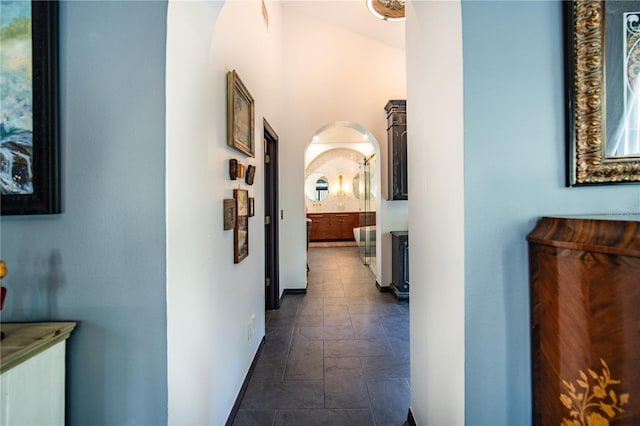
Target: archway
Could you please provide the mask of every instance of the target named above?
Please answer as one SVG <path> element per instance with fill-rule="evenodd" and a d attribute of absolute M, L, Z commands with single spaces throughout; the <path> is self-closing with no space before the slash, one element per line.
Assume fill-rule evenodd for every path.
<path fill-rule="evenodd" d="M 304 189 L 305 209 L 307 214 L 323 212 L 355 212 L 359 213 L 356 229 L 352 234 L 353 240 L 360 248 L 362 262 L 369 266 L 376 278 L 381 277 L 381 265 L 377 260 L 381 255 L 380 245 L 374 243 L 380 240 L 380 228 L 374 225 L 382 219 L 381 198 L 381 174 L 375 165 L 380 157 L 380 146 L 374 135 L 365 127 L 357 123 L 346 121 L 339 121 L 324 125 L 317 129 L 306 145 L 304 153 L 305 177 Z M 321 175 L 328 178 L 329 196 L 321 201 L 309 196 L 309 189 L 312 185 L 313 178 L 317 179 Z M 365 195 L 365 179 L 359 180 L 365 177 L 365 168 L 367 169 L 366 174 L 371 179 Z M 354 181 L 357 181 L 358 189 L 354 191 Z"/>

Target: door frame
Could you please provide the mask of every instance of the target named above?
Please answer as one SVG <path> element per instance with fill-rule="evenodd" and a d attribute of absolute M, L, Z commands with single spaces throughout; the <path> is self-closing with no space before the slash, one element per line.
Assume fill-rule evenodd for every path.
<path fill-rule="evenodd" d="M 267 120 L 263 118 L 264 164 L 265 176 L 264 180 L 265 222 L 265 310 L 280 309 L 279 263 L 279 193 L 278 147 L 278 136 Z"/>

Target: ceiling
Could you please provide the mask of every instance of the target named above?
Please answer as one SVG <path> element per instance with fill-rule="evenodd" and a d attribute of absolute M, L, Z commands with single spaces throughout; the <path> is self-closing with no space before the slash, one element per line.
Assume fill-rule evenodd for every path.
<path fill-rule="evenodd" d="M 343 29 L 372 39 L 398 49 L 405 50 L 405 21 L 397 22 L 383 21 L 373 16 L 368 10 L 365 0 L 287 0 L 282 2 L 285 10 L 305 15 Z"/>

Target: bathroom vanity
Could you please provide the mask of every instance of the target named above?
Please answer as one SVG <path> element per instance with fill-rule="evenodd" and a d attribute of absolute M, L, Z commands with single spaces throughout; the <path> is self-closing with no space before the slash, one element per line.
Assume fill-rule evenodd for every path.
<path fill-rule="evenodd" d="M 361 218 L 361 212 L 330 212 L 328 213 L 308 213 L 306 217 L 312 221 L 310 235 L 310 241 L 354 241 L 354 228 L 359 228 L 361 221 L 369 225 L 375 225 L 375 212 L 368 212 L 366 219 Z"/>

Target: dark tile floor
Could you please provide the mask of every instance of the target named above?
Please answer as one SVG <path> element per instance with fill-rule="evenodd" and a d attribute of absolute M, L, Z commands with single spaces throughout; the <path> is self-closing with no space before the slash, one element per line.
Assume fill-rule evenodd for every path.
<path fill-rule="evenodd" d="M 409 304 L 399 302 L 389 293 L 381 293 L 376 289 L 374 276 L 360 260 L 357 247 L 337 247 L 333 248 L 310 248 L 308 256 L 309 269 L 307 295 L 285 295 L 280 310 L 267 311 L 265 344 L 233 425 L 326 425 L 330 426 L 349 425 L 401 426 L 406 422 L 410 398 L 409 369 Z"/>

